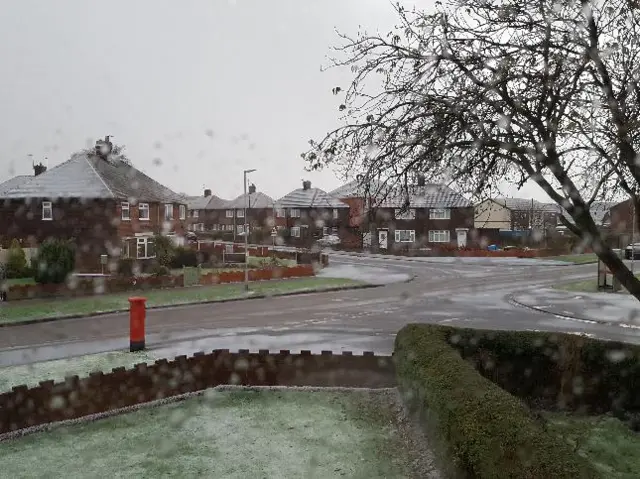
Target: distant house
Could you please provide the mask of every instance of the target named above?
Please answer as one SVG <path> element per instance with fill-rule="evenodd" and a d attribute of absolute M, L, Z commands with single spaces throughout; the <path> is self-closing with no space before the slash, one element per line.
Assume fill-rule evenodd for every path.
<path fill-rule="evenodd" d="M 472 203 L 462 195 L 444 184 L 427 183 L 424 175 L 417 175 L 415 184 L 409 186 L 407 191 L 390 191 L 380 200 L 372 199 L 370 205 L 375 208 L 374 218 L 368 221 L 374 221 L 378 237 L 376 242 L 381 250 L 402 247 L 411 247 L 446 244 L 462 247 L 467 246 L 469 232 L 473 229 L 473 219 L 474 211 Z M 365 247 L 371 244 L 370 233 L 364 233 L 365 238 L 363 242 Z M 364 217 L 373 216 L 368 214 Z"/>
<path fill-rule="evenodd" d="M 224 216 L 219 215 L 218 229 L 226 228 L 228 232 L 230 227 L 234 233 L 236 238 L 244 235 L 244 228 L 245 224 L 248 226 L 250 234 L 255 233 L 254 236 L 260 235 L 265 237 L 269 236 L 273 227 L 275 227 L 274 212 L 274 200 L 269 196 L 261 192 L 257 191 L 255 185 L 251 184 L 249 187 L 247 194 L 243 194 L 228 202 L 224 206 Z M 261 238 L 254 238 L 254 241 L 260 242 Z"/>
<path fill-rule="evenodd" d="M 634 211 L 632 199 L 628 199 L 623 201 L 610 205 L 608 213 L 603 218 L 604 225 L 609 227 L 610 234 L 617 236 L 622 236 L 626 237 L 623 242 L 630 241 L 634 231 L 634 225 L 636 235 L 638 235 L 638 215 L 640 215 L 640 211 L 636 210 L 635 226 L 634 223 Z"/>
<path fill-rule="evenodd" d="M 0 235 L 7 239 L 17 238 L 27 245 L 36 246 L 48 238 L 72 239 L 77 244 L 77 269 L 82 272 L 100 271 L 101 255 L 106 254 L 111 260 L 126 257 L 147 260 L 155 258 L 154 235 L 161 234 L 172 237 L 180 244 L 184 236 L 187 213 L 186 204 L 180 196 L 129 164 L 127 160 L 111 152 L 112 147 L 108 139 L 97 141 L 95 149 L 74 154 L 70 159 L 49 170 L 34 167 L 36 175 L 12 180 L 14 184 L 0 187 L 0 206 L 3 220 L 0 224 Z"/>
<path fill-rule="evenodd" d="M 349 223 L 349 206 L 321 189 L 312 187 L 310 181 L 303 181 L 302 188 L 294 190 L 275 202 L 275 220 L 276 226 L 285 237 L 288 244 L 299 246 L 308 246 L 318 239 L 329 234 L 341 235 Z"/>
<path fill-rule="evenodd" d="M 212 194 L 211 189 L 205 189 L 203 196 L 186 197 L 185 200 L 187 204 L 188 212 L 188 229 L 192 231 L 209 231 L 213 230 L 215 226 L 219 224 L 218 217 L 218 212 L 229 202 Z"/>
<path fill-rule="evenodd" d="M 558 205 L 549 203 L 542 203 L 533 199 L 515 198 L 491 198 L 479 203 L 475 208 L 474 227 L 478 229 L 497 229 L 505 231 L 514 231 L 534 229 L 546 230 L 557 226 L 560 209 Z"/>

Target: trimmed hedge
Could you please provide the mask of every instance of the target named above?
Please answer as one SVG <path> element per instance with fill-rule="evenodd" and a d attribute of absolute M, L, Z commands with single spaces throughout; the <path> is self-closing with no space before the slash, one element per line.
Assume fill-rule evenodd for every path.
<path fill-rule="evenodd" d="M 561 479 L 600 478 L 599 474 L 586 460 L 574 453 L 568 445 L 544 431 L 544 424 L 523 402 L 484 377 L 451 346 L 449 338 L 460 330 L 454 328 L 429 325 L 408 325 L 401 329 L 396 338 L 394 354 L 399 385 L 411 410 L 418 413 L 424 426 L 435 429 L 449 459 L 454 461 L 453 468 L 467 477 L 487 479 L 492 478 L 532 479 L 547 478 Z"/>

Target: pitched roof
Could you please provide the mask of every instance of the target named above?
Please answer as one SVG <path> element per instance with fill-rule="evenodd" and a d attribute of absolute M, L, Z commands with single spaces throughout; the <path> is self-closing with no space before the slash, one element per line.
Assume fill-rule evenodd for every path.
<path fill-rule="evenodd" d="M 461 194 L 455 191 L 446 185 L 442 184 L 427 184 L 424 186 L 413 186 L 409 187 L 408 192 L 392 191 L 385 198 L 381 200 L 377 207 L 382 208 L 402 208 L 405 204 L 407 196 L 409 200 L 409 207 L 414 208 L 450 208 L 471 207 L 472 203 Z"/>
<path fill-rule="evenodd" d="M 326 192 L 318 188 L 310 188 L 307 189 L 301 188 L 294 190 L 283 197 L 276 201 L 276 207 L 281 208 L 348 208 L 348 206 L 337 198 L 330 195 Z"/>
<path fill-rule="evenodd" d="M 607 214 L 610 210 L 617 203 L 613 202 L 593 202 L 589 209 L 591 215 L 594 221 L 597 226 L 603 226 L 604 221 Z M 574 220 L 563 209 L 562 213 L 563 217 L 567 219 L 571 224 L 574 224 Z"/>
<path fill-rule="evenodd" d="M 187 205 L 188 210 L 206 210 L 223 208 L 230 202 L 227 200 L 225 200 L 215 195 L 208 196 L 194 196 L 185 198 Z"/>
<path fill-rule="evenodd" d="M 0 194 L 11 189 L 28 180 L 32 176 L 28 175 L 18 175 L 0 184 Z"/>
<path fill-rule="evenodd" d="M 509 209 L 513 211 L 522 211 L 534 209 L 544 209 L 543 204 L 534 199 L 520 198 L 491 198 L 491 202 L 492 201 Z"/>
<path fill-rule="evenodd" d="M 355 179 L 331 191 L 329 194 L 334 197 L 339 198 L 344 198 L 363 197 L 367 191 L 366 190 L 366 185 L 357 179 Z M 369 194 L 373 195 L 381 189 L 381 183 L 374 180 L 369 183 Z"/>
<path fill-rule="evenodd" d="M 247 193 L 246 198 L 247 202 L 245 203 L 245 195 L 243 194 L 239 196 L 233 200 L 229 201 L 225 206 L 233 209 L 240 208 L 244 208 L 246 203 L 246 205 L 251 208 L 273 208 L 274 204 L 274 200 L 269 196 L 261 192 L 255 192 L 253 193 Z"/>
<path fill-rule="evenodd" d="M 117 156 L 111 156 L 107 161 L 89 152 L 81 152 L 73 155 L 70 159 L 43 173 L 18 184 L 9 189 L 0 192 L 0 198 L 11 199 L 36 198 L 49 198 L 118 199 L 157 202 L 170 202 L 185 203 L 184 199 L 175 192 L 154 180 Z"/>

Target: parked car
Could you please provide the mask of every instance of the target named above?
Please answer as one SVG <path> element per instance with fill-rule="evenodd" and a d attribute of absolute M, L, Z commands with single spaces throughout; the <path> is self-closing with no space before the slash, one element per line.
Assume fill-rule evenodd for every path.
<path fill-rule="evenodd" d="M 341 241 L 338 235 L 335 235 L 332 234 L 324 236 L 316 241 L 319 246 L 324 246 L 329 247 L 338 245 L 342 242 Z"/>
<path fill-rule="evenodd" d="M 633 243 L 635 244 L 630 244 L 625 248 L 624 255 L 625 259 L 630 259 L 632 258 L 636 259 L 640 258 L 640 243 Z"/>

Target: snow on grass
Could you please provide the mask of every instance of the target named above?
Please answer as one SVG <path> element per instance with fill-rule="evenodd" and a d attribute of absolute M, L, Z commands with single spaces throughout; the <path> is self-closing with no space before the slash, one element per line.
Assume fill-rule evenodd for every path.
<path fill-rule="evenodd" d="M 292 478 L 297 477 L 399 478 L 411 476 L 412 459 L 395 427 L 393 409 L 373 393 L 357 392 L 256 391 L 223 391 L 209 390 L 204 395 L 177 403 L 138 411 L 89 423 L 64 427 L 0 443 L 0 459 L 5 477 L 154 477 Z"/>
<path fill-rule="evenodd" d="M 145 352 L 132 353 L 128 352 L 111 352 L 107 353 L 96 354 L 15 366 L 0 367 L 0 392 L 10 391 L 12 387 L 24 384 L 31 387 L 37 386 L 39 382 L 47 380 L 62 381 L 68 376 L 78 375 L 80 377 L 87 377 L 91 372 L 100 371 L 110 372 L 112 368 L 123 367 L 129 368 L 139 363 L 152 361 L 156 359 Z"/>

